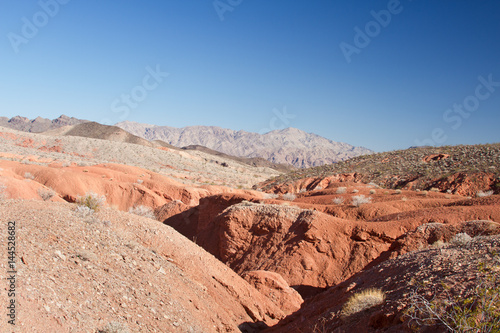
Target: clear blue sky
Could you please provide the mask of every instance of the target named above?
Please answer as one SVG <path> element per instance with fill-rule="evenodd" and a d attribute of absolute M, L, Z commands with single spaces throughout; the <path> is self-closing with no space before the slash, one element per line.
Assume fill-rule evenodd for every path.
<path fill-rule="evenodd" d="M 381 1 L 315 0 L 311 1 L 267 0 L 176 1 L 170 0 L 121 1 L 71 0 L 14 1 L 0 0 L 0 115 L 55 118 L 62 114 L 101 122 L 114 123 L 124 120 L 179 127 L 194 125 L 214 125 L 226 128 L 258 132 L 285 127 L 294 127 L 332 139 L 381 151 L 405 148 L 421 143 L 443 145 L 500 142 L 500 0 L 400 0 Z"/>

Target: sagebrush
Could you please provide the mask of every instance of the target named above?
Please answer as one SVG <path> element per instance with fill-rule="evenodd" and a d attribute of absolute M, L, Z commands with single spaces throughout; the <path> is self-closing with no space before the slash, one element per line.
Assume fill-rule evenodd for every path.
<path fill-rule="evenodd" d="M 78 196 L 76 200 L 76 203 L 81 206 L 85 206 L 94 211 L 98 211 L 102 206 L 105 203 L 106 199 L 104 195 L 99 195 L 93 192 L 88 192 L 83 196 Z"/>
<path fill-rule="evenodd" d="M 357 196 L 353 196 L 352 198 L 352 202 L 353 206 L 359 207 L 360 206 L 367 203 L 371 203 L 372 198 L 370 197 L 366 197 L 363 195 L 359 195 Z"/>
<path fill-rule="evenodd" d="M 155 219 L 155 216 L 153 210 L 149 207 L 143 205 L 139 205 L 139 206 L 132 207 L 129 209 L 129 213 L 130 213 L 141 216 L 146 217 L 151 219 Z"/>

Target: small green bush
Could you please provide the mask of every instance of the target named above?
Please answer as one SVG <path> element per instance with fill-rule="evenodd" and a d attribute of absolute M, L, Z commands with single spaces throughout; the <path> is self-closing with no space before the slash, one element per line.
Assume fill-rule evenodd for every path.
<path fill-rule="evenodd" d="M 93 192 L 88 192 L 83 196 L 78 196 L 76 200 L 76 203 L 80 206 L 88 207 L 90 209 L 94 211 L 98 211 L 102 206 L 106 200 L 105 196 L 104 195 L 100 196 L 97 194 Z"/>

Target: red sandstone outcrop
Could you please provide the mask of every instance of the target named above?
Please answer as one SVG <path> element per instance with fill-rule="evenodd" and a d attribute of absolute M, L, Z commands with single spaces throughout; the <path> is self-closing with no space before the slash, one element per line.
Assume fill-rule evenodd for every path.
<path fill-rule="evenodd" d="M 260 270 L 256 271 L 249 271 L 242 274 L 242 277 L 269 299 L 281 309 L 284 313 L 288 315 L 300 309 L 303 300 L 299 293 L 288 285 L 281 275 L 273 272 Z"/>

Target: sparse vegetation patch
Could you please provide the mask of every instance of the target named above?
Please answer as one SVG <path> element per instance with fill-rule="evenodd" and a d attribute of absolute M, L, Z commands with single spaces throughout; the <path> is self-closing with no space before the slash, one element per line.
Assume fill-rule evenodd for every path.
<path fill-rule="evenodd" d="M 287 193 L 283 195 L 283 199 L 288 201 L 292 201 L 296 199 L 296 195 L 292 193 Z"/>
<path fill-rule="evenodd" d="M 337 194 L 342 194 L 347 192 L 347 188 L 345 187 L 338 187 L 336 191 Z"/>
<path fill-rule="evenodd" d="M 79 196 L 77 197 L 76 202 L 79 206 L 83 206 L 88 208 L 94 211 L 98 211 L 102 206 L 105 203 L 106 199 L 104 195 L 99 195 L 93 192 L 88 192 L 83 196 Z"/>
<path fill-rule="evenodd" d="M 353 206 L 358 207 L 362 205 L 367 203 L 371 203 L 372 198 L 370 197 L 366 197 L 363 195 L 359 195 L 357 196 L 353 196 L 352 198 L 352 202 Z"/>
<path fill-rule="evenodd" d="M 129 209 L 129 213 L 130 213 L 141 216 L 146 217 L 151 219 L 155 219 L 155 216 L 152 209 L 149 207 L 143 205 L 139 205 L 139 206 L 132 207 Z"/>
<path fill-rule="evenodd" d="M 348 300 L 344 305 L 342 309 L 342 316 L 347 317 L 352 315 L 363 311 L 377 305 L 383 304 L 385 300 L 385 294 L 382 290 L 378 289 L 367 289 L 362 291 L 351 296 Z"/>
<path fill-rule="evenodd" d="M 55 194 L 55 193 L 53 190 L 45 188 L 39 188 L 37 192 L 41 198 L 45 201 L 47 201 L 51 199 Z"/>
<path fill-rule="evenodd" d="M 339 197 L 335 198 L 331 201 L 335 204 L 339 205 L 343 204 L 344 200 L 343 198 L 342 198 Z"/>
<path fill-rule="evenodd" d="M 477 192 L 476 196 L 479 197 L 487 197 L 493 195 L 494 191 L 492 190 L 490 190 L 485 192 L 481 191 Z"/>

